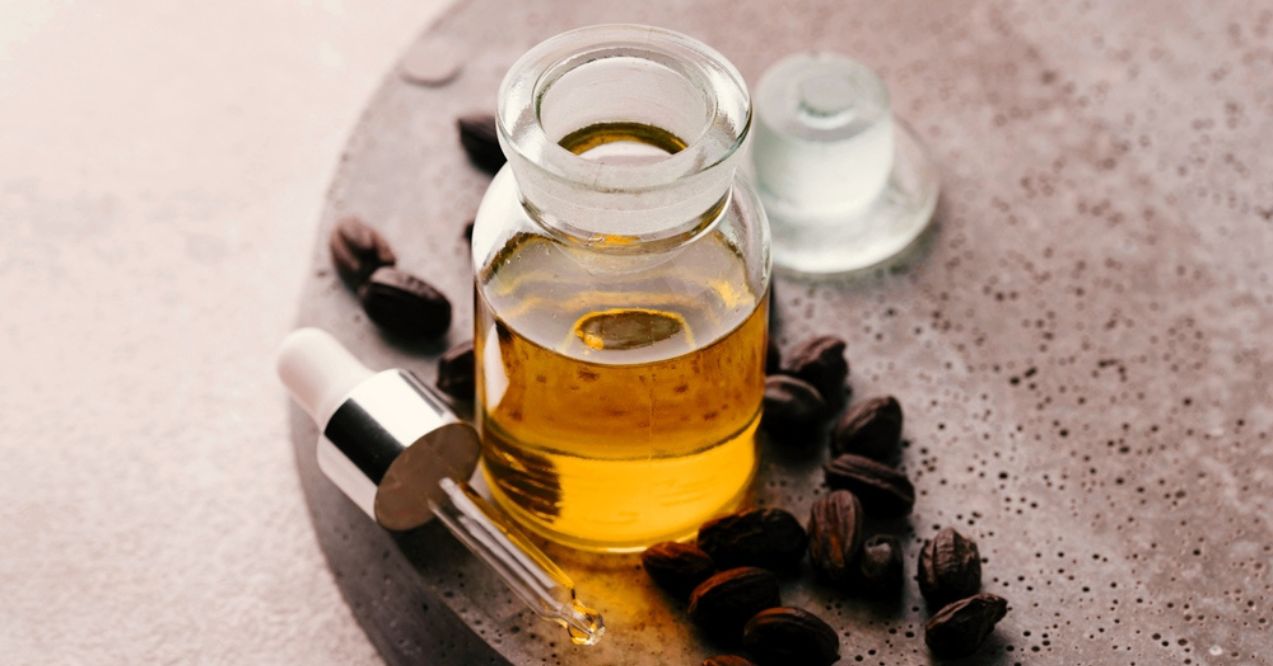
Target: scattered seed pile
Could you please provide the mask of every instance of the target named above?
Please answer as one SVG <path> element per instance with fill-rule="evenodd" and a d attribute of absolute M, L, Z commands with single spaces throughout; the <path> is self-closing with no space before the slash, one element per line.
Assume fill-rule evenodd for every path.
<path fill-rule="evenodd" d="M 333 263 L 345 284 L 355 291 L 368 318 L 387 335 L 408 340 L 431 340 L 445 335 L 452 321 L 452 306 L 447 297 L 425 280 L 396 268 L 396 255 L 387 241 L 375 230 L 359 218 L 350 216 L 340 220 L 330 236 L 329 247 Z M 454 346 L 439 358 L 436 387 L 457 400 L 471 401 L 475 394 L 475 372 L 472 341 L 468 340 Z"/>
<path fill-rule="evenodd" d="M 861 401 L 840 415 L 830 434 L 831 461 L 825 465 L 825 482 L 833 490 L 814 502 L 804 527 L 790 512 L 776 508 L 748 510 L 712 520 L 700 527 L 695 545 L 670 542 L 653 545 L 641 557 L 645 571 L 676 600 L 688 600 L 688 616 L 712 642 L 728 647 L 741 646 L 748 657 L 732 654 L 709 657 L 703 666 L 725 666 L 797 664 L 826 665 L 839 660 L 839 638 L 836 630 L 808 610 L 782 606 L 776 572 L 796 572 L 807 553 L 816 580 L 845 594 L 880 600 L 899 595 L 905 574 L 899 538 L 885 534 L 867 535 L 867 516 L 896 517 L 911 513 L 915 492 L 907 476 L 888 463 L 898 455 L 903 425 L 902 407 L 892 395 Z M 915 574 L 932 615 L 925 628 L 925 642 L 933 655 L 943 658 L 966 657 L 976 652 L 1008 610 L 1007 600 L 981 590 L 981 559 L 975 542 L 948 527 L 923 546 Z M 849 373 L 844 340 L 820 335 L 795 346 L 785 364 L 775 344 L 769 347 L 763 426 L 773 437 L 789 442 L 815 437 L 834 410 L 852 394 L 845 386 Z"/>

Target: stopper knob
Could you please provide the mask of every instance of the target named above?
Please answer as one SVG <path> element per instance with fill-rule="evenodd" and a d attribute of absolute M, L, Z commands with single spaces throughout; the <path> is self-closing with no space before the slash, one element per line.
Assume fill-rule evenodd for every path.
<path fill-rule="evenodd" d="M 801 53 L 787 57 L 770 68 L 761 78 L 755 98 L 756 136 L 752 157 L 758 192 L 771 224 L 773 256 L 779 267 L 799 273 L 837 273 L 868 267 L 891 257 L 907 247 L 927 227 L 936 203 L 938 184 L 936 172 L 911 130 L 892 115 L 887 87 L 868 66 L 832 53 Z"/>

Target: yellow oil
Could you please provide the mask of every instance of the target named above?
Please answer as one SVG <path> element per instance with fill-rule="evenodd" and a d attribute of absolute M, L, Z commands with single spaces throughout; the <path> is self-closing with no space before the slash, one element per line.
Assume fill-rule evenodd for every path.
<path fill-rule="evenodd" d="M 754 292 L 746 263 L 723 233 L 712 229 L 686 245 L 650 256 L 609 258 L 592 243 L 587 248 L 527 233 L 510 238 L 477 277 L 475 346 L 478 374 L 478 424 L 483 438 L 483 469 L 494 498 L 523 525 L 547 538 L 579 548 L 606 551 L 636 550 L 658 541 L 688 536 L 704 521 L 737 505 L 745 494 L 756 464 L 754 438 L 763 398 L 768 296 Z M 559 144 L 585 157 L 628 162 L 676 152 L 686 144 L 662 129 L 632 123 L 608 123 L 570 133 Z M 608 236 L 597 242 L 626 246 L 632 239 Z"/>
<path fill-rule="evenodd" d="M 691 533 L 701 522 L 735 505 L 742 497 L 755 467 L 754 438 L 762 397 L 767 308 L 763 302 L 738 327 L 704 347 L 695 347 L 695 331 L 687 318 L 676 309 L 685 303 L 663 302 L 654 294 L 644 294 L 646 301 L 663 307 L 615 307 L 605 304 L 575 318 L 567 338 L 551 348 L 529 338 L 513 323 L 496 315 L 479 295 L 477 352 L 483 360 L 479 384 L 485 474 L 496 498 L 532 529 L 554 540 L 593 550 L 628 550 Z M 650 359 L 649 346 L 679 352 Z M 557 308 L 542 303 L 541 317 Z M 523 310 L 520 324 L 536 317 Z"/>
<path fill-rule="evenodd" d="M 559 145 L 578 155 L 586 155 L 598 148 L 620 144 L 646 146 L 656 149 L 664 155 L 675 154 L 686 147 L 686 142 L 669 131 L 651 125 L 633 122 L 607 122 L 590 125 L 569 133 L 558 141 Z"/>

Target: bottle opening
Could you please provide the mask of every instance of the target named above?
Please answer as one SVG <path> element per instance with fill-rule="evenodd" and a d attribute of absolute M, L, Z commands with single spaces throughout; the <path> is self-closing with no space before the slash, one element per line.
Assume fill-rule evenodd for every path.
<path fill-rule="evenodd" d="M 662 128 L 635 122 L 604 122 L 587 126 L 570 133 L 557 142 L 561 147 L 585 159 L 605 164 L 628 165 L 645 164 L 662 160 L 683 150 L 687 145 L 681 138 Z"/>
<path fill-rule="evenodd" d="M 727 198 L 733 183 L 737 154 L 751 128 L 750 101 L 741 76 L 721 55 L 700 42 L 669 30 L 635 25 L 601 25 L 566 32 L 536 46 L 513 65 L 501 86 L 498 120 L 501 140 L 527 210 L 547 228 L 591 244 L 601 239 L 650 240 L 678 238 L 702 228 Z"/>
<path fill-rule="evenodd" d="M 707 133 L 716 107 L 712 91 L 700 67 L 688 61 L 670 62 L 666 55 L 655 51 L 636 53 L 629 47 L 615 47 L 588 54 L 588 59 L 569 58 L 552 67 L 541 80 L 536 97 L 539 101 L 537 118 L 548 140 L 585 159 L 626 165 L 656 162 L 678 153 Z M 595 150 L 608 145 L 621 150 Z"/>

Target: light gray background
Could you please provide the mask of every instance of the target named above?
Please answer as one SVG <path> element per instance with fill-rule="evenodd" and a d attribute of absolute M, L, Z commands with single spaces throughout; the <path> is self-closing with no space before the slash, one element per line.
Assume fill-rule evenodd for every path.
<path fill-rule="evenodd" d="M 0 375 L 0 661 L 7 663 L 376 663 L 378 659 L 344 604 L 314 540 L 287 439 L 283 393 L 273 376 L 272 352 L 293 321 L 323 195 L 348 134 L 372 90 L 412 37 L 445 7 L 445 0 L 156 2 L 49 2 L 6 0 L 0 4 Z"/>

